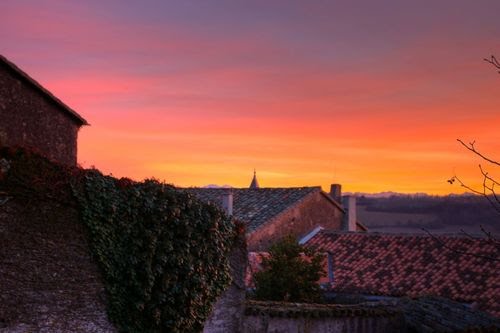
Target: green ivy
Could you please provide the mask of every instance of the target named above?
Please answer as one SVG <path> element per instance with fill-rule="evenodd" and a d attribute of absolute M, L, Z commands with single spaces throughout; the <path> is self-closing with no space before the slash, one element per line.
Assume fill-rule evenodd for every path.
<path fill-rule="evenodd" d="M 97 171 L 88 171 L 84 177 L 83 183 L 74 185 L 74 192 L 81 206 L 81 219 L 89 229 L 92 251 L 101 266 L 109 296 L 109 316 L 125 332 L 199 332 L 211 310 L 211 306 L 230 281 L 228 258 L 234 236 L 234 225 L 217 207 L 200 202 L 188 194 L 154 180 L 147 180 L 140 183 L 104 176 Z"/>
<path fill-rule="evenodd" d="M 99 171 L 70 168 L 55 165 L 36 155 L 3 149 L 0 154 L 9 162 L 10 169 L 3 183 L 9 185 L 12 190 L 21 189 L 19 195 L 31 195 L 49 200 L 62 194 L 76 197 L 76 203 L 80 211 L 81 220 L 86 227 L 92 254 L 99 264 L 108 296 L 108 315 L 122 332 L 200 332 L 213 304 L 230 282 L 229 255 L 237 232 L 234 224 L 222 211 L 213 205 L 203 203 L 189 194 L 154 180 L 139 182 L 102 175 Z"/>

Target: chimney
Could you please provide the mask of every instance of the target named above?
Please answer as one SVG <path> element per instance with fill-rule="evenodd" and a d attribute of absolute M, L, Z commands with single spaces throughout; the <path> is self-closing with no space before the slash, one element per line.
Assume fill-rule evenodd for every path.
<path fill-rule="evenodd" d="M 341 184 L 331 184 L 330 193 L 329 192 L 330 197 L 340 204 L 342 203 L 341 198 Z"/>
<path fill-rule="evenodd" d="M 346 213 L 344 216 L 343 225 L 344 223 L 344 230 L 347 231 L 356 231 L 356 223 L 357 219 L 356 212 L 356 197 L 354 196 L 344 196 L 342 199 L 343 206 Z"/>
<path fill-rule="evenodd" d="M 222 206 L 226 214 L 229 216 L 233 215 L 233 194 L 231 189 L 227 189 L 229 190 L 224 191 L 222 197 Z"/>

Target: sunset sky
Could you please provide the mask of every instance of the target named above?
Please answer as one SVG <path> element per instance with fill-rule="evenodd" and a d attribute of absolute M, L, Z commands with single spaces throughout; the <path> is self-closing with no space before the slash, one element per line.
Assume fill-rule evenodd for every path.
<path fill-rule="evenodd" d="M 150 176 L 180 186 L 228 185 L 245 187 L 249 185 L 255 167 L 261 187 L 280 187 L 321 185 L 327 191 L 330 183 L 342 183 L 344 191 L 378 192 L 383 191 L 445 193 L 464 191 L 460 187 L 445 182 L 455 173 L 472 186 L 481 180 L 477 166 L 480 161 L 458 144 L 456 139 L 475 140 L 477 149 L 500 160 L 500 74 L 482 59 L 493 54 L 500 56 L 500 1 L 441 0 L 425 1 L 256 1 L 44 1 L 2 0 L 0 4 L 0 52 L 83 116 L 91 125 L 80 129 L 78 162 L 85 167 L 95 166 L 104 172 L 140 180 Z"/>

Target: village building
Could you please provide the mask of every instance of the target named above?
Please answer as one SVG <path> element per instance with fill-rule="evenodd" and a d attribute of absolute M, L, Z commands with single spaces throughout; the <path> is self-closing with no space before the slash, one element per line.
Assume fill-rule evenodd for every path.
<path fill-rule="evenodd" d="M 0 146 L 19 147 L 31 149 L 56 162 L 67 165 L 77 165 L 77 134 L 81 126 L 88 125 L 87 121 L 74 111 L 14 64 L 0 54 Z"/>
<path fill-rule="evenodd" d="M 305 237 L 312 232 L 325 229 L 332 230 L 367 231 L 366 227 L 356 220 L 355 208 L 350 208 L 351 215 L 347 214 L 348 210 L 341 203 L 340 185 L 336 184 L 332 185 L 330 193 L 323 192 L 320 186 L 310 187 L 280 188 L 261 188 L 258 183 L 255 171 L 250 188 L 189 188 L 184 190 L 203 200 L 220 206 L 225 209 L 227 213 L 246 225 L 248 250 L 253 251 L 260 251 L 267 250 L 271 244 L 287 235 L 292 235 L 300 239 Z"/>
<path fill-rule="evenodd" d="M 500 263 L 498 259 L 498 246 L 484 238 L 474 238 L 463 235 L 435 235 L 360 233 L 350 233 L 330 231 L 320 231 L 304 244 L 327 254 L 325 269 L 328 273 L 320 282 L 328 286 L 329 291 L 335 294 L 348 294 L 363 295 L 369 299 L 380 299 L 386 297 L 417 297 L 427 295 L 439 296 L 466 304 L 474 309 L 479 309 L 500 319 Z"/>

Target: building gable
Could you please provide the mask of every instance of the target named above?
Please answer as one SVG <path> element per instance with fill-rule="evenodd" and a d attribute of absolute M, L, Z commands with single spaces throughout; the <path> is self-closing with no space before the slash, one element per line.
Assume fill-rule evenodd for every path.
<path fill-rule="evenodd" d="M 74 166 L 77 162 L 77 137 L 80 126 L 89 124 L 84 119 L 15 65 L 0 55 L 0 146 L 19 147 L 32 150 L 57 163 Z"/>
<path fill-rule="evenodd" d="M 5 57 L 0 54 L 0 68 L 9 71 L 13 75 L 39 92 L 43 96 L 53 102 L 56 106 L 79 126 L 85 125 L 89 125 L 87 121 L 75 111 L 68 106 L 26 73 Z"/>

